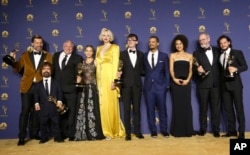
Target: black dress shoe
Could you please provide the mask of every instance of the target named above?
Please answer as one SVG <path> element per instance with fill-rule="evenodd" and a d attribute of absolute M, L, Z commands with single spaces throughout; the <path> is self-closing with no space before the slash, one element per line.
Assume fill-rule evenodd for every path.
<path fill-rule="evenodd" d="M 201 129 L 198 133 L 199 136 L 204 136 L 206 133 L 206 131 L 202 130 Z"/>
<path fill-rule="evenodd" d="M 220 136 L 219 132 L 215 132 L 214 131 L 213 136 L 217 138 L 217 137 L 221 137 Z"/>
<path fill-rule="evenodd" d="M 245 139 L 245 134 L 244 133 L 240 133 L 239 132 L 238 139 Z"/>
<path fill-rule="evenodd" d="M 221 136 L 224 137 L 231 137 L 235 136 L 236 137 L 237 136 L 237 132 L 229 132 Z"/>
<path fill-rule="evenodd" d="M 49 141 L 49 139 L 41 139 L 39 142 L 39 144 L 43 144 Z"/>
<path fill-rule="evenodd" d="M 144 136 L 140 133 L 141 134 L 136 134 L 135 136 L 140 139 L 144 139 Z"/>
<path fill-rule="evenodd" d="M 25 145 L 25 139 L 24 138 L 20 138 L 17 144 L 19 146 Z"/>
<path fill-rule="evenodd" d="M 125 139 L 126 141 L 130 141 L 131 140 L 131 136 L 130 135 L 126 135 Z"/>
<path fill-rule="evenodd" d="M 34 136 L 30 137 L 30 139 L 41 140 L 40 136 L 36 135 L 38 136 Z"/>
<path fill-rule="evenodd" d="M 60 138 L 56 139 L 54 139 L 54 141 L 60 143 L 64 142 L 64 139 Z"/>
<path fill-rule="evenodd" d="M 163 135 L 163 136 L 168 138 L 169 137 L 169 133 L 165 132 L 161 134 Z"/>
<path fill-rule="evenodd" d="M 152 138 L 157 138 L 157 132 L 152 132 L 151 135 Z"/>
<path fill-rule="evenodd" d="M 73 137 L 69 137 L 69 141 L 74 141 L 76 139 Z"/>

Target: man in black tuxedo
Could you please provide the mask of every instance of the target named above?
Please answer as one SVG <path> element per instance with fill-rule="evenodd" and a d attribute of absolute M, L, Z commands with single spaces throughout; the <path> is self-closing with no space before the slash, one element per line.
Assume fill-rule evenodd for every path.
<path fill-rule="evenodd" d="M 220 131 L 219 125 L 220 125 L 221 104 L 220 95 L 220 72 L 219 55 L 220 57 L 219 49 L 215 47 L 211 47 L 210 42 L 210 38 L 209 34 L 205 33 L 201 33 L 199 36 L 199 40 L 200 48 L 193 53 L 194 58 L 197 63 L 194 63 L 194 72 L 197 88 L 197 93 L 199 104 L 199 117 L 200 127 L 199 136 L 205 136 L 207 129 L 207 119 L 208 107 L 210 107 L 213 135 L 215 137 L 220 137 L 219 131 Z"/>
<path fill-rule="evenodd" d="M 135 34 L 129 34 L 127 37 L 127 49 L 121 52 L 120 59 L 122 62 L 123 60 L 122 74 L 121 78 L 123 82 L 122 85 L 121 91 L 124 108 L 124 120 L 125 124 L 126 134 L 125 140 L 131 140 L 131 105 L 134 107 L 132 108 L 133 114 L 133 118 L 134 132 L 136 137 L 140 139 L 143 139 L 144 137 L 141 133 L 141 126 L 140 122 L 141 120 L 140 116 L 141 116 L 140 110 L 142 91 L 142 83 L 141 76 L 143 73 L 143 53 L 136 48 L 136 46 L 138 43 L 138 36 Z"/>
<path fill-rule="evenodd" d="M 248 66 L 245 59 L 242 51 L 240 50 L 232 49 L 232 43 L 231 38 L 225 35 L 223 35 L 218 38 L 217 43 L 220 48 L 222 52 L 221 56 L 220 57 L 221 66 L 223 71 L 221 73 L 223 74 L 222 81 L 222 95 L 223 105 L 225 109 L 225 113 L 227 118 L 227 133 L 222 137 L 226 137 L 237 136 L 236 125 L 236 116 L 238 121 L 239 126 L 238 129 L 239 133 L 238 138 L 240 139 L 244 139 L 245 137 L 245 120 L 243 100 L 243 86 L 242 81 L 240 75 L 240 73 L 246 71 L 248 68 Z M 235 116 L 235 112 L 236 110 L 236 114 Z"/>
<path fill-rule="evenodd" d="M 60 118 L 58 110 L 57 112 L 57 107 L 61 107 L 62 105 L 62 97 L 63 97 L 61 88 L 59 84 L 55 79 L 54 81 L 51 77 L 52 69 L 52 64 L 48 62 L 44 62 L 42 66 L 41 67 L 41 74 L 43 78 L 40 82 L 35 85 L 35 91 L 34 95 L 35 109 L 39 114 L 40 125 L 41 137 L 40 144 L 46 143 L 49 139 L 50 137 L 49 130 L 50 124 L 49 126 L 49 121 L 51 122 L 51 126 L 53 130 L 54 141 L 57 142 L 63 142 L 59 126 L 59 120 Z M 49 101 L 49 96 L 52 97 Z"/>
<path fill-rule="evenodd" d="M 61 122 L 63 138 L 65 138 L 69 137 L 69 141 L 73 141 L 74 140 L 75 120 L 77 96 L 77 89 L 75 85 L 77 72 L 77 64 L 81 62 L 83 60 L 81 56 L 73 52 L 74 50 L 74 44 L 72 41 L 68 40 L 64 42 L 63 47 L 63 51 L 59 52 L 56 52 L 53 56 L 53 65 L 55 70 L 54 72 L 54 76 L 57 81 L 59 81 L 63 91 L 63 103 L 69 107 L 69 109 L 67 113 L 61 116 Z"/>

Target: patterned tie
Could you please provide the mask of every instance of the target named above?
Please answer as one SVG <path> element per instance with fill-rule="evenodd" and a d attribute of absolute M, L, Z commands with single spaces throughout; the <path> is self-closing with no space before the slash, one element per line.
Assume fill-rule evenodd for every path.
<path fill-rule="evenodd" d="M 155 67 L 154 58 L 154 54 L 152 54 L 152 56 L 151 63 L 153 69 Z"/>
<path fill-rule="evenodd" d="M 48 96 L 49 94 L 48 83 L 48 79 L 46 79 L 45 82 L 45 90 L 47 94 Z"/>
<path fill-rule="evenodd" d="M 66 65 L 67 56 L 66 54 L 64 58 L 63 58 L 61 66 L 62 66 L 62 70 Z"/>

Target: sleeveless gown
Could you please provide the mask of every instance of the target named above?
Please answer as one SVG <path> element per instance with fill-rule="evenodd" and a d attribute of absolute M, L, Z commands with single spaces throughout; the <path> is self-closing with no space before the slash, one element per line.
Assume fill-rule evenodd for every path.
<path fill-rule="evenodd" d="M 170 132 L 173 136 L 178 137 L 190 137 L 194 134 L 193 127 L 192 115 L 191 98 L 191 84 L 189 81 L 188 85 L 182 86 L 175 84 L 172 80 L 171 82 L 171 86 L 172 106 L 172 115 L 171 130 Z M 190 65 L 188 61 L 181 60 L 179 61 L 175 61 L 174 64 L 174 69 L 175 77 L 181 78 L 182 79 L 186 79 L 188 75 L 189 71 L 189 65 Z"/>
<path fill-rule="evenodd" d="M 94 62 L 92 62 L 88 64 L 84 61 L 83 62 L 83 74 L 82 79 L 84 83 L 84 86 L 80 92 L 79 90 L 78 97 L 77 108 L 76 125 L 75 140 L 98 140 L 103 139 L 105 138 L 103 134 L 101 123 L 99 104 L 98 92 L 96 84 L 96 74 Z"/>

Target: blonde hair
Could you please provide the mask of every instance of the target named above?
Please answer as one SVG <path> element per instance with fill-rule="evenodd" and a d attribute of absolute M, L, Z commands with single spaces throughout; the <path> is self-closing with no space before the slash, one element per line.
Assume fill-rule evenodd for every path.
<path fill-rule="evenodd" d="M 107 33 L 110 38 L 110 42 L 112 42 L 114 40 L 114 36 L 111 30 L 110 30 L 106 28 L 102 28 L 102 29 L 99 35 L 99 40 L 102 41 L 102 35 L 103 37 L 104 33 Z"/>

